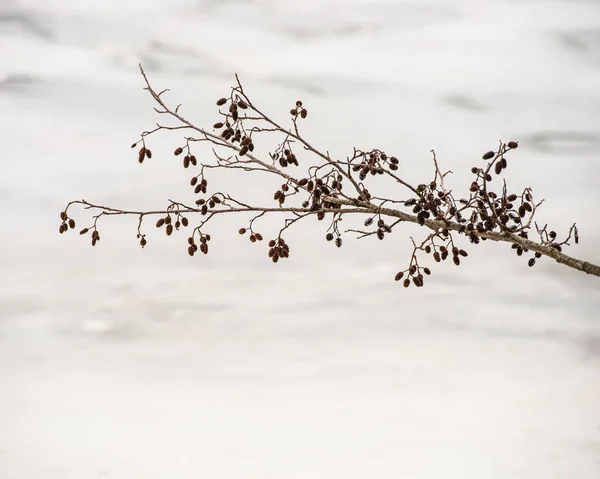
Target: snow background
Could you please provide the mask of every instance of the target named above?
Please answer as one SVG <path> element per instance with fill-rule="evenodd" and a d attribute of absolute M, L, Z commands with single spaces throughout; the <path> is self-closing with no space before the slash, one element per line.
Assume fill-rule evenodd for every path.
<path fill-rule="evenodd" d="M 404 290 L 392 277 L 409 259 L 408 233 L 421 238 L 419 229 L 398 230 L 384 241 L 346 239 L 341 250 L 320 239 L 327 227 L 314 219 L 290 232 L 291 258 L 274 266 L 266 256 L 266 245 L 253 245 L 236 234 L 243 219 L 218 219 L 207 230 L 213 237 L 209 256 L 188 258 L 184 232 L 167 239 L 148 223 L 148 247 L 137 246 L 135 218 L 110 218 L 100 224 L 102 240 L 95 248 L 76 234 L 58 235 L 59 213 L 69 200 L 78 198 L 128 208 L 161 208 L 168 198 L 189 200 L 189 172 L 175 165 L 172 154 L 177 136 L 156 136 L 148 142 L 155 155 L 141 167 L 129 145 L 157 121 L 136 66 L 141 60 L 156 89 L 172 88 L 168 99 L 199 125 L 212 125 L 216 117 L 215 100 L 226 93 L 236 71 L 257 104 L 281 121 L 298 97 L 310 110 L 303 130 L 316 146 L 337 155 L 377 146 L 400 158 L 400 172 L 415 183 L 430 178 L 432 147 L 443 166 L 456 172 L 449 180 L 456 190 L 466 189 L 469 168 L 501 139 L 521 142 L 509 159 L 508 181 L 515 189 L 528 185 L 546 202 L 537 219 L 564 233 L 577 220 L 582 241 L 567 253 L 600 263 L 598 214 L 600 159 L 600 3 L 595 1 L 548 1 L 148 0 L 4 0 L 0 2 L 0 204 L 3 214 L 0 239 L 0 476 L 4 479 L 53 478 L 334 478 L 600 478 L 600 292 L 598 280 L 543 259 L 531 269 L 505 245 L 487 243 L 467 248 L 470 254 L 458 270 L 453 264 L 435 265 L 425 288 Z M 251 186 L 237 178 L 239 191 L 269 199 L 278 182 Z M 280 223 L 268 218 L 260 227 L 269 239 Z M 87 212 L 78 212 L 78 229 L 88 223 Z M 229 183 L 215 175 L 214 190 Z"/>

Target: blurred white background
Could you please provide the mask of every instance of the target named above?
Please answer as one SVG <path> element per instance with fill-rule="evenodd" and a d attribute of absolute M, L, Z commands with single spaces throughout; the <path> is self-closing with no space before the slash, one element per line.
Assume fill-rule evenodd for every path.
<path fill-rule="evenodd" d="M 92 249 L 87 238 L 58 234 L 59 214 L 69 200 L 80 199 L 127 208 L 164 208 L 168 198 L 190 200 L 189 176 L 171 154 L 180 141 L 176 135 L 157 135 L 148 141 L 155 155 L 140 166 L 130 144 L 158 120 L 136 65 L 141 61 L 156 89 L 171 88 L 168 100 L 199 125 L 210 126 L 216 119 L 215 100 L 227 93 L 237 71 L 255 103 L 282 122 L 298 97 L 310 110 L 302 130 L 315 146 L 343 157 L 353 148 L 381 148 L 400 158 L 400 173 L 414 183 L 430 179 L 432 147 L 443 166 L 456 172 L 448 181 L 457 192 L 467 190 L 470 168 L 501 139 L 521 142 L 509 159 L 507 181 L 515 190 L 530 185 L 537 197 L 547 199 L 537 218 L 562 233 L 576 220 L 582 241 L 566 251 L 576 257 L 600 263 L 598 210 L 600 161 L 600 2 L 560 1 L 176 0 L 1 0 L 0 5 L 0 210 L 0 477 L 4 479 L 62 478 L 287 478 L 561 478 L 594 479 L 600 477 L 600 282 L 542 258 L 532 269 L 506 245 L 485 243 L 471 248 L 461 267 L 436 264 L 425 288 L 404 290 L 392 277 L 409 262 L 410 235 L 421 238 L 419 228 L 401 227 L 382 242 L 345 235 L 341 250 L 324 241 L 326 225 L 311 219 L 290 232 L 291 259 L 272 265 L 265 245 L 252 244 L 236 233 L 246 218 L 217 219 L 207 230 L 213 238 L 209 256 L 189 258 L 185 232 L 166 238 L 148 222 L 148 246 L 142 250 L 136 242 L 136 218 L 108 218 L 100 223 L 101 242 Z M 278 182 L 254 185 L 216 175 L 210 187 L 271 199 Z M 282 225 L 272 217 L 259 224 L 267 239 Z M 91 223 L 89 212 L 77 211 L 78 229 Z"/>

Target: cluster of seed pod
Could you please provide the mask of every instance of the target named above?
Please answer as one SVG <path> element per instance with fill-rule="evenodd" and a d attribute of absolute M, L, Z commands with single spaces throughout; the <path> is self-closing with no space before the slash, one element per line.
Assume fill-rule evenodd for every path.
<path fill-rule="evenodd" d="M 353 160 L 359 159 L 360 163 L 354 164 L 352 170 L 355 172 L 359 172 L 359 180 L 364 181 L 368 174 L 375 175 L 379 174 L 381 175 L 385 173 L 384 167 L 390 168 L 388 170 L 394 171 L 398 170 L 399 160 L 393 156 L 389 157 L 385 152 L 376 149 L 369 152 L 362 152 L 356 156 Z"/>
<path fill-rule="evenodd" d="M 277 263 L 280 258 L 285 259 L 289 257 L 289 247 L 283 238 L 279 237 L 268 242 L 269 248 L 268 256 L 272 259 L 273 263 Z"/>
<path fill-rule="evenodd" d="M 271 154 L 272 161 L 277 162 L 282 168 L 286 168 L 290 165 L 300 166 L 299 165 L 296 155 L 292 152 L 290 148 L 284 148 L 283 151 Z"/>
<path fill-rule="evenodd" d="M 156 227 L 159 228 L 165 226 L 165 232 L 167 236 L 170 236 L 174 230 L 179 230 L 180 226 L 187 227 L 189 223 L 187 218 L 181 215 L 177 215 L 176 220 L 173 222 L 170 214 L 165 217 L 159 219 L 156 223 Z"/>
<path fill-rule="evenodd" d="M 252 230 L 248 230 L 247 228 L 240 228 L 238 232 L 239 232 L 240 235 L 244 235 L 248 232 L 250 232 L 249 238 L 250 242 L 254 243 L 258 241 L 262 241 L 263 237 L 261 233 L 257 232 L 253 232 Z"/>
<path fill-rule="evenodd" d="M 221 106 L 225 105 L 230 100 L 230 105 L 228 110 L 230 115 L 234 122 L 238 121 L 239 117 L 239 111 L 240 109 L 244 110 L 248 108 L 248 104 L 243 100 L 238 97 L 234 100 L 225 98 L 221 98 L 216 102 L 217 106 Z"/>
<path fill-rule="evenodd" d="M 303 178 L 299 180 L 297 184 L 311 194 L 309 198 L 302 203 L 302 208 L 307 208 L 310 206 L 311 210 L 316 211 L 322 208 L 331 209 L 329 208 L 337 209 L 341 207 L 341 205 L 323 200 L 323 197 L 330 196 L 337 197 L 337 192 L 341 191 L 342 187 L 342 178 L 340 174 L 331 182 L 331 186 L 327 184 L 327 179 L 319 178 L 314 179 Z M 319 212 L 318 217 L 321 220 L 324 216 L 324 212 Z"/>
<path fill-rule="evenodd" d="M 307 111 L 303 106 L 303 105 L 302 101 L 298 100 L 295 107 L 290 110 L 290 114 L 296 119 L 299 115 L 301 119 L 305 119 L 307 116 Z"/>
<path fill-rule="evenodd" d="M 145 158 L 151 159 L 152 158 L 152 154 L 151 150 L 147 148 L 146 148 L 144 144 L 138 152 L 138 162 L 142 164 Z M 136 142 L 131 145 L 131 149 L 136 147 L 138 143 Z"/>
<path fill-rule="evenodd" d="M 194 193 L 197 194 L 206 194 L 207 190 L 207 180 L 203 177 L 199 182 L 199 180 L 198 176 L 193 176 L 190 181 L 190 185 L 194 187 Z M 197 201 L 196 204 L 200 204 Z"/>
<path fill-rule="evenodd" d="M 187 169 L 190 165 L 195 166 L 197 165 L 197 159 L 194 155 L 188 154 L 184 156 L 183 163 L 183 167 Z M 174 154 L 176 156 L 180 156 L 183 152 L 183 147 L 179 147 L 175 149 Z"/>
<path fill-rule="evenodd" d="M 215 194 L 207 200 L 202 198 L 195 201 L 196 205 L 201 207 L 200 213 L 203 215 L 207 215 L 209 208 L 214 208 L 218 204 L 222 204 L 222 199 Z"/>
<path fill-rule="evenodd" d="M 69 228 L 74 229 L 76 226 L 74 219 L 68 217 L 68 216 L 65 210 L 60 213 L 60 217 L 62 222 L 60 226 L 59 227 L 59 233 L 62 234 L 69 230 Z"/>
<path fill-rule="evenodd" d="M 91 237 L 91 243 L 94 247 L 99 240 L 100 240 L 100 236 L 96 228 L 94 226 Z M 75 221 L 72 219 L 68 219 L 68 227 L 62 227 L 61 233 L 67 231 L 69 227 L 74 230 L 75 226 Z M 82 229 L 79 233 L 80 235 L 84 235 L 88 233 L 90 229 L 86 227 Z M 61 212 L 61 219 L 64 216 Z M 63 219 L 63 223 L 65 220 Z"/>
<path fill-rule="evenodd" d="M 286 192 L 288 192 L 290 188 L 289 189 L 289 184 L 285 183 L 283 184 L 282 184 L 280 189 L 277 190 L 274 194 L 274 200 L 279 202 L 278 203 L 281 205 L 283 205 L 285 201 L 286 196 Z"/>
<path fill-rule="evenodd" d="M 426 267 L 421 268 L 416 264 L 414 264 L 409 267 L 409 269 L 404 271 L 399 271 L 395 276 L 395 281 L 400 281 L 403 277 L 408 276 L 403 280 L 403 285 L 406 289 L 410 286 L 411 282 L 417 287 L 423 287 L 424 283 L 424 277 L 422 272 L 426 274 L 426 275 L 430 275 L 431 273 L 430 269 Z"/>
<path fill-rule="evenodd" d="M 200 247 L 196 242 L 193 235 L 188 238 L 188 255 L 193 256 L 199 249 L 201 253 L 206 255 L 208 252 L 208 243 L 211 239 L 210 234 L 205 234 L 199 233 L 199 237 Z"/>

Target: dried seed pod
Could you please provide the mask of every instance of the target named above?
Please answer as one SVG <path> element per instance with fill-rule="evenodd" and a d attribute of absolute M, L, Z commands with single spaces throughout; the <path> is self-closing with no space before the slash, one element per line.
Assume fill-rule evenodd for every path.
<path fill-rule="evenodd" d="M 434 252 L 433 257 L 435 261 L 439 263 L 441 260 L 439 252 L 435 251 L 437 252 Z"/>
<path fill-rule="evenodd" d="M 532 212 L 533 210 L 531 204 L 524 202 L 523 205 L 524 209 L 528 212 Z"/>
<path fill-rule="evenodd" d="M 183 148 L 179 147 L 175 149 L 174 154 L 176 156 L 180 155 L 183 151 Z"/>
<path fill-rule="evenodd" d="M 262 235 L 259 233 L 255 233 L 255 238 L 256 236 L 257 241 L 262 241 L 263 239 Z"/>
<path fill-rule="evenodd" d="M 328 241 L 332 241 L 334 237 L 335 236 L 331 233 L 327 233 L 329 234 L 326 234 L 326 240 Z"/>
<path fill-rule="evenodd" d="M 453 256 L 453 260 L 455 264 L 455 265 L 459 266 L 460 264 L 460 260 L 459 256 Z"/>
<path fill-rule="evenodd" d="M 498 176 L 501 173 L 502 169 L 502 164 L 499 160 L 495 165 L 495 172 Z"/>
<path fill-rule="evenodd" d="M 80 231 L 80 235 L 82 235 L 86 234 L 89 230 L 88 228 L 85 228 Z"/>
<path fill-rule="evenodd" d="M 406 289 L 407 288 L 410 286 L 410 279 L 408 278 L 406 278 L 403 283 L 403 285 Z"/>
<path fill-rule="evenodd" d="M 424 270 L 422 271 L 424 271 L 426 275 L 430 275 L 431 273 L 430 269 L 426 267 L 422 269 Z"/>
<path fill-rule="evenodd" d="M 189 223 L 189 222 L 187 218 L 188 217 L 182 217 L 181 220 L 181 224 L 185 227 L 187 227 Z"/>
<path fill-rule="evenodd" d="M 507 160 L 503 157 L 501 160 L 502 168 L 505 169 L 507 168 Z"/>
<path fill-rule="evenodd" d="M 201 208 L 201 213 L 202 215 L 206 215 L 208 211 L 208 208 L 206 204 L 203 204 Z"/>
<path fill-rule="evenodd" d="M 242 100 L 238 100 L 237 106 L 242 109 L 246 109 L 248 108 L 248 104 L 244 101 Z"/>
<path fill-rule="evenodd" d="M 73 219 L 69 219 L 68 224 L 69 228 L 74 229 L 75 229 L 76 224 L 74 220 Z"/>
<path fill-rule="evenodd" d="M 247 228 L 240 228 L 238 232 L 241 235 L 245 234 L 247 230 L 245 229 Z"/>
<path fill-rule="evenodd" d="M 320 221 L 324 219 L 325 215 L 326 214 L 322 211 L 319 211 L 317 214 L 317 219 Z"/>
<path fill-rule="evenodd" d="M 535 252 L 535 258 L 539 258 L 537 259 L 541 258 L 542 254 L 539 252 Z"/>
<path fill-rule="evenodd" d="M 373 217 L 370 217 L 365 220 L 364 225 L 367 227 L 373 224 Z"/>
<path fill-rule="evenodd" d="M 193 155 L 190 156 L 190 161 L 191 165 L 196 166 L 197 164 L 197 158 Z"/>
<path fill-rule="evenodd" d="M 173 226 L 172 224 L 168 224 L 166 228 L 166 232 L 167 236 L 170 236 L 173 232 Z"/>
<path fill-rule="evenodd" d="M 187 154 L 184 158 L 183 162 L 183 166 L 184 168 L 188 168 L 190 163 L 190 156 L 188 155 Z"/>
<path fill-rule="evenodd" d="M 307 111 L 306 109 L 302 109 L 300 115 L 302 119 L 305 119 L 307 116 Z"/>
<path fill-rule="evenodd" d="M 226 98 L 222 98 L 220 99 L 216 102 L 217 106 L 221 106 L 224 105 L 227 101 L 227 99 Z"/>
<path fill-rule="evenodd" d="M 140 244 L 143 249 L 147 243 L 147 239 L 146 241 L 145 237 L 142 237 L 140 241 Z"/>
<path fill-rule="evenodd" d="M 396 280 L 394 281 L 398 281 L 403 278 L 404 273 L 401 271 L 396 274 L 394 279 Z"/>
<path fill-rule="evenodd" d="M 158 228 L 162 227 L 165 223 L 165 219 L 163 218 L 161 218 L 157 221 L 156 226 Z"/>
<path fill-rule="evenodd" d="M 341 237 L 337 237 L 335 240 L 335 244 L 338 248 L 342 246 L 342 241 Z"/>
<path fill-rule="evenodd" d="M 511 142 L 508 142 L 507 146 L 512 149 L 516 149 L 518 147 L 518 143 L 514 141 L 509 141 Z"/>
<path fill-rule="evenodd" d="M 139 163 L 143 163 L 145 157 L 146 149 L 147 148 L 143 147 L 139 150 L 138 157 L 138 159 Z"/>
<path fill-rule="evenodd" d="M 488 160 L 494 157 L 496 153 L 493 151 L 488 151 L 482 156 L 483 160 Z"/>
<path fill-rule="evenodd" d="M 149 159 L 153 158 L 152 157 L 152 153 L 150 149 L 146 149 L 145 152 L 146 157 Z"/>
<path fill-rule="evenodd" d="M 382 229 L 378 229 L 376 233 L 377 236 L 379 240 L 383 240 L 385 236 L 384 231 Z"/>
<path fill-rule="evenodd" d="M 195 250 L 193 246 L 190 245 L 188 248 L 188 252 L 189 256 L 193 256 L 194 255 L 196 250 Z"/>
<path fill-rule="evenodd" d="M 208 252 L 208 245 L 206 243 L 202 243 L 200 246 L 200 251 L 204 254 L 206 255 Z"/>
<path fill-rule="evenodd" d="M 275 246 L 276 242 L 275 240 L 270 240 L 268 244 L 269 247 L 273 248 Z"/>
<path fill-rule="evenodd" d="M 466 257 L 468 256 L 468 254 L 465 250 L 461 249 L 458 252 L 461 256 Z"/>
<path fill-rule="evenodd" d="M 507 201 L 510 202 L 512 202 L 516 200 L 518 198 L 516 194 L 511 194 L 507 197 Z"/>
<path fill-rule="evenodd" d="M 215 129 L 220 129 L 225 125 L 221 122 L 218 122 L 213 125 L 214 130 Z"/>
<path fill-rule="evenodd" d="M 533 267 L 534 266 L 536 261 L 535 258 L 530 258 L 528 262 L 528 265 L 529 267 Z"/>
<path fill-rule="evenodd" d="M 253 234 L 251 234 L 249 238 L 252 243 L 256 242 L 257 240 L 255 235 Z"/>

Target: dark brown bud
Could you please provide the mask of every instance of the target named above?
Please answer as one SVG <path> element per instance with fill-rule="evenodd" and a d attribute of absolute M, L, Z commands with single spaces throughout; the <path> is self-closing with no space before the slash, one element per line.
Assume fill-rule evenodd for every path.
<path fill-rule="evenodd" d="M 256 242 L 257 240 L 255 235 L 253 234 L 251 234 L 249 238 L 252 243 Z"/>
<path fill-rule="evenodd" d="M 243 146 L 240 150 L 239 152 L 240 156 L 244 156 L 248 151 L 248 146 Z"/>
<path fill-rule="evenodd" d="M 216 102 L 217 106 L 221 106 L 224 105 L 227 101 L 227 99 L 226 98 L 222 98 L 220 99 Z"/>
<path fill-rule="evenodd" d="M 173 226 L 172 224 L 168 224 L 166 228 L 166 232 L 167 236 L 170 236 L 173 232 Z"/>
<path fill-rule="evenodd" d="M 342 246 L 342 241 L 341 237 L 337 237 L 335 240 L 335 244 L 338 248 Z"/>
<path fill-rule="evenodd" d="M 291 108 L 290 113 L 292 116 L 296 116 L 298 113 L 296 109 L 292 109 Z"/>
<path fill-rule="evenodd" d="M 455 264 L 455 265 L 459 266 L 460 264 L 460 260 L 459 256 L 453 256 L 453 260 Z"/>
<path fill-rule="evenodd" d="M 215 129 L 220 129 L 225 125 L 221 122 L 218 122 L 213 125 L 214 130 Z"/>
<path fill-rule="evenodd" d="M 75 221 L 73 219 L 69 219 L 68 223 L 69 227 L 69 228 L 74 229 L 76 225 Z"/>
<path fill-rule="evenodd" d="M 146 241 L 145 237 L 142 237 L 140 241 L 140 244 L 143 249 L 147 243 L 147 239 Z"/>
<path fill-rule="evenodd" d="M 461 256 L 466 257 L 468 256 L 468 253 L 464 250 L 460 249 L 458 252 Z"/>
<path fill-rule="evenodd" d="M 242 100 L 239 100 L 237 104 L 238 107 L 242 109 L 246 109 L 248 108 L 248 104 Z"/>
<path fill-rule="evenodd" d="M 198 178 L 196 177 L 192 177 L 190 181 L 190 185 L 192 186 L 196 185 L 196 184 L 198 180 Z"/>
<path fill-rule="evenodd" d="M 483 160 L 488 160 L 494 157 L 495 156 L 495 152 L 493 151 L 489 151 L 482 156 Z"/>
<path fill-rule="evenodd" d="M 535 258 L 531 258 L 530 260 L 529 258 L 528 265 L 529 267 L 533 267 L 534 266 L 536 261 L 535 262 Z"/>
<path fill-rule="evenodd" d="M 268 244 L 269 247 L 272 248 L 274 247 L 276 243 L 275 240 L 270 240 Z"/>
<path fill-rule="evenodd" d="M 179 147 L 175 149 L 174 154 L 176 156 L 180 155 L 183 151 L 183 148 Z"/>
<path fill-rule="evenodd" d="M 190 158 L 190 163 L 195 166 L 197 165 L 197 158 L 193 155 L 191 155 Z"/>
<path fill-rule="evenodd" d="M 307 185 L 308 181 L 308 179 L 307 178 L 303 178 L 299 180 L 298 184 L 299 186 L 303 186 Z"/>
<path fill-rule="evenodd" d="M 396 274 L 394 279 L 396 280 L 394 281 L 398 281 L 403 278 L 404 273 L 401 271 Z"/>
<path fill-rule="evenodd" d="M 184 168 L 188 168 L 190 163 L 190 157 L 191 156 L 187 155 L 184 157 L 183 164 Z"/>
<path fill-rule="evenodd" d="M 162 227 L 165 223 L 165 219 L 163 218 L 161 218 L 157 221 L 156 226 L 158 228 Z"/>
<path fill-rule="evenodd" d="M 302 119 L 305 119 L 307 116 L 307 111 L 306 109 L 302 109 L 300 115 Z"/>
<path fill-rule="evenodd" d="M 426 275 L 430 275 L 431 273 L 430 269 L 426 267 L 424 268 L 423 269 L 423 270 Z"/>
<path fill-rule="evenodd" d="M 403 285 L 406 289 L 407 288 L 410 286 L 410 282 L 411 283 L 409 278 L 406 278 L 403 283 Z"/>
<path fill-rule="evenodd" d="M 517 195 L 516 194 L 512 194 L 507 197 L 507 201 L 510 202 L 515 201 L 517 199 Z"/>
<path fill-rule="evenodd" d="M 518 143 L 514 141 L 510 141 L 507 145 L 508 147 L 512 149 L 516 149 L 518 147 Z"/>
<path fill-rule="evenodd" d="M 302 103 L 303 105 L 302 101 L 298 100 L 297 102 L 296 100 L 296 107 L 300 108 L 301 106 L 302 108 Z"/>
<path fill-rule="evenodd" d="M 334 237 L 335 236 L 331 233 L 328 233 L 326 236 L 326 240 L 328 241 L 332 241 Z"/>
<path fill-rule="evenodd" d="M 85 228 L 80 231 L 80 235 L 82 235 L 86 234 L 89 230 L 89 228 Z"/>
<path fill-rule="evenodd" d="M 247 230 L 245 229 L 247 228 L 240 228 L 238 232 L 241 235 L 245 234 Z"/>
<path fill-rule="evenodd" d="M 191 244 L 188 248 L 188 253 L 191 257 L 192 256 L 195 254 L 195 249 Z"/>

